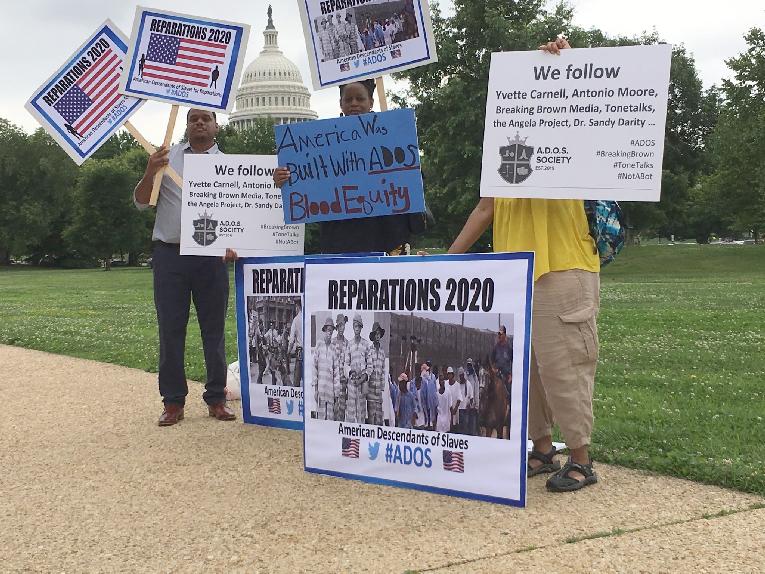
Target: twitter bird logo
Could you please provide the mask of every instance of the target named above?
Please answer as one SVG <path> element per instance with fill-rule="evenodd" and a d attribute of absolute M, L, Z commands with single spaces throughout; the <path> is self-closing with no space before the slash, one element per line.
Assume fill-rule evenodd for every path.
<path fill-rule="evenodd" d="M 286 401 L 287 414 L 290 415 L 293 413 L 294 407 L 294 402 L 293 400 L 290 400 Z"/>
<path fill-rule="evenodd" d="M 371 443 L 368 444 L 369 459 L 371 460 L 375 460 L 378 456 L 379 452 L 380 442 L 378 441 L 373 444 Z"/>

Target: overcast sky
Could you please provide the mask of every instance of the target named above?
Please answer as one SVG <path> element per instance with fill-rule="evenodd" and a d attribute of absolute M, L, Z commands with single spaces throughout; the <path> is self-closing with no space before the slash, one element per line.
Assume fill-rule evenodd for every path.
<path fill-rule="evenodd" d="M 126 35 L 130 35 L 137 1 L 129 0 L 17 0 L 3 2 L 4 31 L 0 38 L 4 84 L 0 93 L 0 116 L 30 132 L 39 126 L 24 108 L 25 101 L 105 19 L 110 18 Z M 745 50 L 744 33 L 752 27 L 765 27 L 765 3 L 761 0 L 729 0 L 725 3 L 693 0 L 643 0 L 636 2 L 621 0 L 570 0 L 575 8 L 575 24 L 586 28 L 596 27 L 611 35 L 634 35 L 655 29 L 664 40 L 673 44 L 683 43 L 694 56 L 705 87 L 715 84 L 728 75 L 725 60 Z M 262 49 L 268 2 L 264 0 L 153 0 L 141 3 L 151 7 L 250 24 L 252 28 L 246 58 L 247 65 Z M 279 31 L 279 44 L 286 56 L 297 64 L 310 90 L 310 76 L 304 40 L 296 0 L 273 1 L 275 25 Z M 131 120 L 147 138 L 156 143 L 163 138 L 169 108 L 168 104 L 149 102 Z M 339 114 L 337 88 L 330 88 L 313 94 L 312 107 L 324 118 Z M 181 135 L 183 121 L 178 123 L 176 139 Z M 441 2 L 449 14 L 451 0 Z M 393 87 L 392 82 L 386 82 L 386 87 Z"/>

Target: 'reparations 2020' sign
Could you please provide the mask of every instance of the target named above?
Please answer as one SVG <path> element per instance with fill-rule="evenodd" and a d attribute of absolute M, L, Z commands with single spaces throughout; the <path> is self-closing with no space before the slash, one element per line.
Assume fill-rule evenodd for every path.
<path fill-rule="evenodd" d="M 279 165 L 290 170 L 290 179 L 282 188 L 285 223 L 302 223 L 423 212 L 425 208 L 418 142 L 414 112 L 410 108 L 379 113 L 373 113 L 295 124 L 277 125 L 275 129 Z"/>
<path fill-rule="evenodd" d="M 120 79 L 121 92 L 138 97 L 214 111 L 230 112 L 233 108 L 249 34 L 249 25 L 206 18 L 202 18 L 161 10 L 143 8 L 137 7 L 125 68 Z"/>
<path fill-rule="evenodd" d="M 143 104 L 142 100 L 124 95 L 119 91 L 118 86 L 127 48 L 127 39 L 111 21 L 106 20 L 43 85 L 38 88 L 26 104 L 26 108 L 74 161 L 79 166 L 97 151 L 132 115 Z"/>

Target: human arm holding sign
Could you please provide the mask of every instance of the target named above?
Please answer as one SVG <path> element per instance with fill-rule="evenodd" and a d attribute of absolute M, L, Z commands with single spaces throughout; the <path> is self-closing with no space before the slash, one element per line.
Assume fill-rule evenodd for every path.
<path fill-rule="evenodd" d="M 467 252 L 492 223 L 494 212 L 494 198 L 490 197 L 481 198 L 469 217 L 462 230 L 448 250 L 448 254 L 457 254 Z"/>
<path fill-rule="evenodd" d="M 135 188 L 135 199 L 136 203 L 144 205 L 149 203 L 151 195 L 154 179 L 157 173 L 169 165 L 169 150 L 163 146 L 149 156 L 146 169 L 143 177 Z"/>
<path fill-rule="evenodd" d="M 486 230 L 492 222 L 494 218 L 494 198 L 490 197 L 483 197 L 479 202 L 469 217 L 462 230 L 449 249 L 448 253 L 453 254 L 466 253 Z M 556 55 L 560 55 L 560 51 L 571 47 L 565 36 L 561 33 L 555 41 L 551 41 L 539 46 L 540 50 Z"/>

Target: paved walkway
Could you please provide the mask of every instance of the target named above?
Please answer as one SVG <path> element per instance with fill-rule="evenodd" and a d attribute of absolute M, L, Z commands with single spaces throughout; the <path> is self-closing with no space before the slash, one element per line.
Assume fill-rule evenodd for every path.
<path fill-rule="evenodd" d="M 191 391 L 184 421 L 174 428 L 158 428 L 155 423 L 160 411 L 155 375 L 115 366 L 0 345 L 0 400 L 4 406 L 0 426 L 0 569 L 4 572 L 428 572 L 513 572 L 536 569 L 559 572 L 760 572 L 765 570 L 765 498 L 599 464 L 601 483 L 572 495 L 547 494 L 542 476 L 530 479 L 526 510 L 303 473 L 301 433 L 219 422 L 207 417 L 197 387 Z"/>

